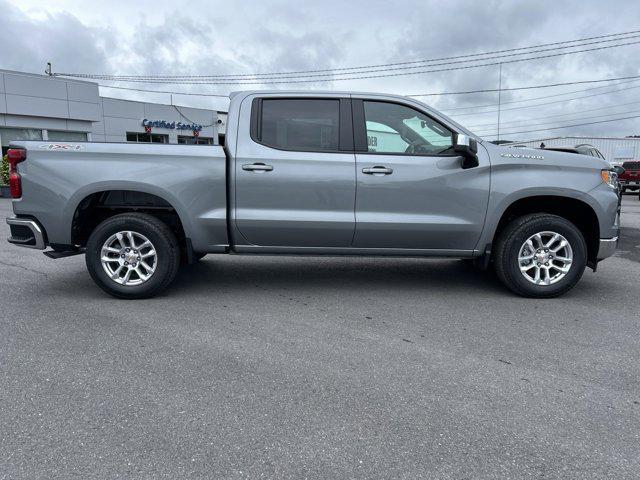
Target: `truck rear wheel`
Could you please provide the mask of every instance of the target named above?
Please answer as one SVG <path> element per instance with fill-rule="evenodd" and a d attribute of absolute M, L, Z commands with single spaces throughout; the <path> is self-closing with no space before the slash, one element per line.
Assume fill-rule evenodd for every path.
<path fill-rule="evenodd" d="M 180 248 L 175 236 L 168 226 L 158 219 L 150 215 L 138 213 L 126 213 L 111 217 L 99 224 L 89 237 L 86 248 L 86 264 L 90 274 L 98 286 L 115 297 L 131 299 L 151 297 L 164 289 L 173 281 L 178 270 L 180 259 Z"/>
<path fill-rule="evenodd" d="M 496 244 L 494 261 L 496 272 L 502 283 L 514 292 L 522 296 L 536 298 L 548 298 L 562 295 L 572 288 L 580 279 L 586 266 L 587 256 L 586 242 L 581 232 L 574 224 L 559 216 L 547 214 L 533 214 L 514 219 L 502 232 Z"/>

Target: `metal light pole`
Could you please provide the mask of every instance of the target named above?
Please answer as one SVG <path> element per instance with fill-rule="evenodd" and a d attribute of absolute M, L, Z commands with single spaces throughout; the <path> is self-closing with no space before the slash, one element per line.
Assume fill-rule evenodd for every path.
<path fill-rule="evenodd" d="M 498 103 L 497 124 L 497 141 L 501 140 L 500 139 L 500 125 L 501 103 L 501 94 L 502 72 L 502 63 L 500 63 L 499 66 L 499 76 L 498 97 Z"/>

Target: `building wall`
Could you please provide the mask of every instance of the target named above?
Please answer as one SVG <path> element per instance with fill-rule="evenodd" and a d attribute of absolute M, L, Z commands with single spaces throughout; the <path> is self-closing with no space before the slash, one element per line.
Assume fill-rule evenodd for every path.
<path fill-rule="evenodd" d="M 48 130 L 58 130 L 90 133 L 92 126 L 92 122 L 99 120 L 101 116 L 97 83 L 71 81 L 39 75 L 33 75 L 10 71 L 0 71 L 0 127 L 37 129 L 43 132 L 46 139 Z"/>
<path fill-rule="evenodd" d="M 126 141 L 126 132 L 133 132 L 142 133 L 146 130 L 142 124 L 142 119 L 155 120 L 164 120 L 169 123 L 173 122 L 192 123 L 203 125 L 200 135 L 201 138 L 212 138 L 216 145 L 218 133 L 217 126 L 217 111 L 208 110 L 123 100 L 105 97 L 101 97 L 100 103 L 103 114 L 101 120 L 93 124 L 92 133 L 92 141 L 121 142 Z M 178 135 L 193 136 L 193 132 L 189 130 L 166 129 L 154 127 L 151 132 L 169 135 L 169 143 L 178 143 Z"/>
<path fill-rule="evenodd" d="M 594 137 L 554 137 L 552 138 L 546 138 L 524 142 L 518 142 L 510 145 L 520 145 L 528 147 L 539 148 L 542 142 L 548 147 L 567 146 L 574 146 L 580 144 L 590 144 L 599 150 L 608 161 L 614 164 L 619 164 L 627 160 L 636 160 L 640 159 L 640 138 Z"/>
<path fill-rule="evenodd" d="M 199 138 L 212 138 L 214 144 L 218 144 L 218 119 L 216 110 L 199 109 L 100 97 L 97 83 L 10 71 L 0 70 L 0 141 L 5 147 L 12 138 L 5 138 L 23 133 L 26 139 L 38 134 L 44 141 L 48 139 L 48 131 L 82 132 L 82 137 L 90 141 L 107 142 L 126 142 L 128 132 L 144 133 L 143 119 L 169 122 L 203 125 Z M 193 130 L 183 130 L 153 127 L 152 133 L 167 135 L 169 143 L 178 143 L 178 135 L 193 137 Z"/>

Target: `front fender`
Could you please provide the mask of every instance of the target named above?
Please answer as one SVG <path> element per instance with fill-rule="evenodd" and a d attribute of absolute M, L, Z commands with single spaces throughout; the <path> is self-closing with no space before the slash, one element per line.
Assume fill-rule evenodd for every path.
<path fill-rule="evenodd" d="M 549 164 L 542 160 L 533 160 L 526 162 L 512 162 L 501 157 L 496 166 L 492 164 L 492 173 L 491 190 L 485 226 L 476 249 L 483 252 L 486 245 L 492 243 L 501 218 L 510 206 L 520 200 L 531 197 L 544 196 L 557 197 L 559 202 L 563 198 L 580 201 L 590 207 L 596 215 L 601 238 L 615 237 L 614 226 L 617 208 L 617 194 L 602 183 L 599 169 L 589 165 L 569 165 Z"/>

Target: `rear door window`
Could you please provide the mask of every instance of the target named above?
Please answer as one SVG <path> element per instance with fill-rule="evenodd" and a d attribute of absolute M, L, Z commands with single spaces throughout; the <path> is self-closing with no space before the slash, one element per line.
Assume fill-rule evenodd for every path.
<path fill-rule="evenodd" d="M 267 146 L 284 150 L 332 152 L 339 151 L 340 139 L 340 101 L 336 99 L 263 99 L 258 114 L 259 118 L 254 140 Z"/>

